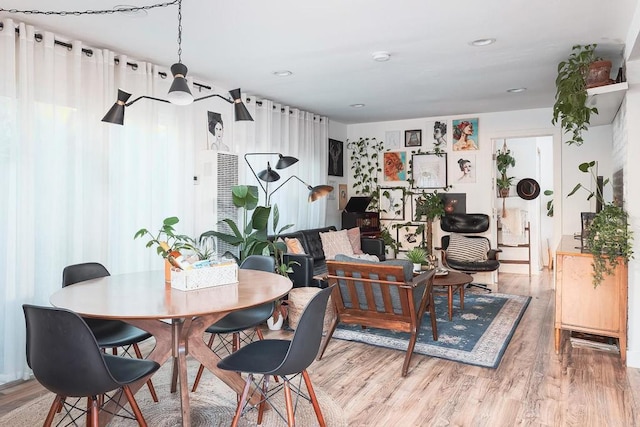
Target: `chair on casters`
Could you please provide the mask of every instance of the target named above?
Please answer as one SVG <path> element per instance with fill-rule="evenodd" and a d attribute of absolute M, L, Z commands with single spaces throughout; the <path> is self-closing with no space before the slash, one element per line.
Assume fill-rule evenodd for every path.
<path fill-rule="evenodd" d="M 491 244 L 488 238 L 472 234 L 487 232 L 490 225 L 489 216 L 485 214 L 454 214 L 444 215 L 440 220 L 441 229 L 452 234 L 441 236 L 441 248 L 435 248 L 441 251 L 442 264 L 447 268 L 469 274 L 497 271 L 500 266 L 498 258 L 499 249 L 491 249 Z M 491 292 L 487 285 L 483 284 L 471 283 L 468 287 L 476 287 Z"/>
<path fill-rule="evenodd" d="M 138 359 L 144 359 L 138 344 L 152 336 L 151 334 L 139 328 L 119 320 L 113 320 L 90 318 L 83 318 L 93 333 L 101 349 L 112 349 L 113 356 L 117 354 L 117 347 L 123 347 L 127 353 L 128 347 L 132 347 Z M 109 272 L 102 264 L 95 262 L 89 262 L 66 266 L 63 270 L 62 287 L 64 287 L 88 280 L 93 279 L 110 276 Z M 150 378 L 147 383 L 150 393 L 154 402 L 158 402 L 157 394 Z"/>
<path fill-rule="evenodd" d="M 292 391 L 312 403 L 318 422 L 321 427 L 326 425 L 306 368 L 315 360 L 322 338 L 324 317 L 329 296 L 333 289 L 332 285 L 317 293 L 306 306 L 291 340 L 275 339 L 268 339 L 253 342 L 222 359 L 217 365 L 220 369 L 248 374 L 231 427 L 237 426 L 248 399 L 251 385 L 255 385 L 253 393 L 257 392 L 261 394 L 259 406 L 257 424 L 261 425 L 266 402 L 277 391 L 284 389 L 286 408 L 286 419 L 278 409 L 271 405 L 272 409 L 291 426 L 295 425 L 295 411 L 291 395 Z M 279 376 L 284 380 L 273 389 L 269 390 L 269 376 Z M 303 378 L 309 395 L 302 394 L 301 384 Z M 290 381 L 300 376 L 298 383 L 291 386 Z M 254 374 L 263 375 L 259 381 L 254 381 Z"/>
<path fill-rule="evenodd" d="M 56 395 L 43 426 L 50 426 L 58 410 L 69 405 L 77 409 L 77 405 L 65 404 L 65 397 L 88 398 L 86 426 L 97 426 L 100 407 L 98 397 L 119 389 L 125 394 L 133 412 L 127 418 L 135 419 L 141 427 L 147 425 L 134 397 L 129 385 L 157 371 L 161 365 L 153 361 L 135 359 L 106 354 L 102 352 L 90 328 L 79 315 L 69 310 L 25 304 L 23 308 L 26 325 L 26 354 L 27 362 L 39 383 Z M 76 418 L 68 408 L 65 415 L 73 418 L 69 424 L 75 424 Z M 111 398 L 115 401 L 119 401 L 122 393 L 117 393 Z"/>
<path fill-rule="evenodd" d="M 248 329 L 253 329 L 253 333 L 257 335 L 260 340 L 264 338 L 261 330 L 259 326 L 272 316 L 275 306 L 274 302 L 270 302 L 258 306 L 232 312 L 227 315 L 205 330 L 211 334 L 208 345 L 211 349 L 217 335 L 222 343 L 219 347 L 224 347 L 226 343 L 222 335 L 225 334 L 232 334 L 232 347 L 230 352 L 237 351 L 240 346 L 241 337 L 240 333 Z M 270 272 L 275 272 L 275 260 L 272 256 L 254 255 L 250 255 L 241 263 L 240 268 Z M 200 364 L 191 392 L 195 392 L 198 386 L 205 367 Z M 253 342 L 253 334 L 242 341 Z"/>

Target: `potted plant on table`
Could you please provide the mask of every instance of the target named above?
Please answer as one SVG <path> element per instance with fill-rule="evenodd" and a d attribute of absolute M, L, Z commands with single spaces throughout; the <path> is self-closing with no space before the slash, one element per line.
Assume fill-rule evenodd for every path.
<path fill-rule="evenodd" d="M 426 262 L 427 256 L 427 251 L 423 248 L 419 247 L 415 247 L 410 250 L 406 253 L 406 258 L 413 263 L 413 272 L 420 272 L 421 270 L 422 264 Z"/>
<path fill-rule="evenodd" d="M 593 255 L 593 284 L 596 288 L 602 281 L 606 275 L 612 275 L 620 262 L 627 263 L 633 257 L 632 242 L 633 237 L 632 232 L 628 227 L 628 214 L 623 208 L 614 202 L 606 202 L 599 186 L 593 191 L 578 183 L 566 197 L 573 195 L 581 188 L 589 193 L 587 201 L 595 197 L 602 205 L 602 209 L 596 213 L 587 230 L 586 239 L 586 247 Z M 586 173 L 590 173 L 594 182 L 597 178 L 594 171 L 595 161 L 579 164 L 579 171 Z M 605 179 L 602 187 L 609 183 L 609 179 Z"/>
<path fill-rule="evenodd" d="M 592 114 L 598 114 L 597 108 L 587 106 L 587 88 L 613 83 L 609 76 L 612 61 L 604 61 L 595 54 L 596 43 L 589 45 L 574 45 L 568 60 L 558 63 L 558 74 L 555 82 L 557 91 L 556 92 L 552 123 L 554 125 L 559 121 L 564 132 L 572 134 L 572 138 L 566 143 L 579 145 L 583 144 L 582 132 L 587 130 Z"/>
<path fill-rule="evenodd" d="M 436 190 L 431 193 L 424 192 L 416 198 L 416 204 L 414 217 L 416 221 L 426 221 L 426 255 L 430 257 L 432 256 L 433 240 L 433 222 L 443 216 L 445 212 L 443 200 L 440 194 Z M 416 233 L 421 233 L 425 227 L 422 225 L 416 229 Z"/>

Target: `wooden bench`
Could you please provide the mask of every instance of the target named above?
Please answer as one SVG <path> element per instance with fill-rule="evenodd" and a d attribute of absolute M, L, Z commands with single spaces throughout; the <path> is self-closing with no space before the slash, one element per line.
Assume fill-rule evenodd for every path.
<path fill-rule="evenodd" d="M 351 324 L 409 333 L 410 337 L 402 370 L 402 376 L 406 376 L 423 315 L 428 309 L 431 320 L 434 341 L 438 338 L 432 290 L 435 270 L 423 273 L 414 277 L 409 269 L 408 276 L 402 265 L 391 265 L 384 263 L 358 263 L 327 261 L 329 285 L 337 283 L 332 292 L 332 299 L 337 315 L 331 324 L 320 349 L 318 360 L 321 359 L 338 323 Z M 406 281 L 406 275 L 411 278 Z"/>

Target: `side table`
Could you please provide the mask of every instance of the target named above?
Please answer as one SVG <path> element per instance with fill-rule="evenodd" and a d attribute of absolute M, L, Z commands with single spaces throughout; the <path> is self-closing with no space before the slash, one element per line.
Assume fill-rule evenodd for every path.
<path fill-rule="evenodd" d="M 452 320 L 453 304 L 453 297 L 455 292 L 459 290 L 460 300 L 460 309 L 464 311 L 464 291 L 467 284 L 473 282 L 473 277 L 468 274 L 453 271 L 449 271 L 448 275 L 438 276 L 435 277 L 433 283 L 433 292 L 436 293 L 446 293 L 448 300 L 448 317 L 450 321 Z M 436 288 L 447 288 L 442 291 Z"/>

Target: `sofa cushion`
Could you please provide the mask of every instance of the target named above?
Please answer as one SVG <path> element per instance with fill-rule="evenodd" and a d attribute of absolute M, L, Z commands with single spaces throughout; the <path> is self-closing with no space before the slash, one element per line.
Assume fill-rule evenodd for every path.
<path fill-rule="evenodd" d="M 306 230 L 301 231 L 302 235 L 304 236 L 304 240 L 301 240 L 305 249 L 306 253 L 312 256 L 315 262 L 324 262 L 325 258 L 325 255 L 322 248 L 322 242 L 320 236 L 321 232 L 335 231 L 337 229 L 333 226 L 326 227 Z"/>
<path fill-rule="evenodd" d="M 287 247 L 287 251 L 290 253 L 297 254 L 306 254 L 306 253 L 302 245 L 302 244 L 298 238 L 288 238 L 288 237 L 284 239 L 284 240 Z"/>
<path fill-rule="evenodd" d="M 352 253 L 358 255 L 363 253 L 361 246 L 361 235 L 359 226 L 349 229 L 348 228 L 347 233 L 352 249 Z"/>
<path fill-rule="evenodd" d="M 467 237 L 456 233 L 452 233 L 449 240 L 449 244 L 446 250 L 448 260 L 451 260 L 463 262 L 471 262 L 486 261 L 488 258 L 488 252 L 490 248 L 488 240 L 484 238 L 479 238 Z"/>
<path fill-rule="evenodd" d="M 409 260 L 401 259 L 395 259 L 377 262 L 378 261 L 372 261 L 360 259 L 345 255 L 336 255 L 335 261 L 343 262 L 356 263 L 368 264 L 381 265 L 399 265 L 403 267 L 404 281 L 410 281 L 414 278 L 413 271 L 413 264 Z M 393 280 L 399 280 L 397 278 Z"/>
<path fill-rule="evenodd" d="M 350 243 L 346 230 L 319 233 L 322 243 L 322 247 L 326 260 L 330 260 L 335 259 L 335 256 L 339 254 L 349 255 L 354 253 Z"/>

